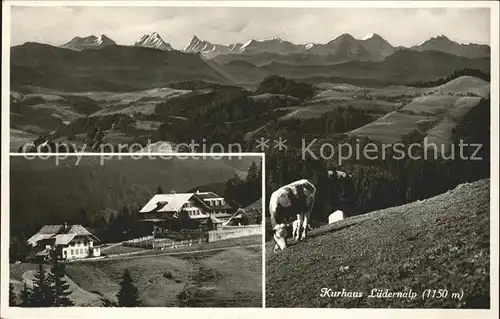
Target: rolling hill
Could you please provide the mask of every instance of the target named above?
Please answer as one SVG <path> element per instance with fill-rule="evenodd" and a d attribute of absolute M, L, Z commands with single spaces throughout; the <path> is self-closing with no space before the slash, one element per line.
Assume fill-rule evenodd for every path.
<path fill-rule="evenodd" d="M 277 253 L 272 251 L 274 245 L 271 241 L 266 244 L 266 307 L 283 307 L 370 308 L 490 308 L 490 278 L 489 274 L 490 252 L 489 248 L 490 242 L 490 179 L 484 179 L 472 183 L 460 185 L 444 194 L 435 197 L 350 218 L 312 231 L 309 239 L 290 246 L 287 250 Z M 367 298 L 371 291 L 378 288 L 383 291 L 404 292 L 412 291 L 417 293 L 417 298 Z M 437 289 L 447 288 L 450 295 L 446 299 L 421 298 L 422 292 L 430 287 Z M 363 297 L 321 297 L 322 288 L 329 288 L 333 291 L 363 292 Z M 463 299 L 449 297 L 455 292 L 461 293 L 463 288 Z"/>
<path fill-rule="evenodd" d="M 396 143 L 406 140 L 411 136 L 423 138 L 427 136 L 429 143 L 433 143 L 446 145 L 451 143 L 453 129 L 459 124 L 464 116 L 473 108 L 479 105 L 482 98 L 488 98 L 490 90 L 489 83 L 480 79 L 468 76 L 463 76 L 437 87 L 421 90 L 422 96 L 414 97 L 411 102 L 406 104 L 397 110 L 393 111 L 366 125 L 349 132 L 349 134 L 358 137 L 367 137 L 374 141 L 385 143 Z"/>
<path fill-rule="evenodd" d="M 197 81 L 202 80 L 217 83 L 228 83 L 228 80 L 218 73 L 208 65 L 197 54 L 188 54 L 176 51 L 165 51 L 142 47 L 111 45 L 95 50 L 74 51 L 38 43 L 28 43 L 11 48 L 11 86 L 14 90 L 27 85 L 31 85 L 67 91 L 79 92 L 90 91 L 104 91 L 121 92 L 163 87 L 172 82 L 191 81 Z"/>

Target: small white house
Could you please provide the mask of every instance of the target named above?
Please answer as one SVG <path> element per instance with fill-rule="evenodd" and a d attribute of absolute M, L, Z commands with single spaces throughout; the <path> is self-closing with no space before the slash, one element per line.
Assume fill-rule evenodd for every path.
<path fill-rule="evenodd" d="M 69 226 L 65 223 L 64 225 L 48 225 L 44 226 L 26 242 L 30 244 L 35 252 L 35 257 L 39 259 L 48 260 L 52 257 L 62 260 L 66 260 L 91 257 L 100 256 L 100 248 L 94 245 L 100 240 L 84 227 L 80 225 L 75 225 Z"/>
<path fill-rule="evenodd" d="M 343 211 L 339 210 L 336 211 L 329 215 L 328 220 L 328 224 L 331 224 L 344 219 L 344 215 Z"/>

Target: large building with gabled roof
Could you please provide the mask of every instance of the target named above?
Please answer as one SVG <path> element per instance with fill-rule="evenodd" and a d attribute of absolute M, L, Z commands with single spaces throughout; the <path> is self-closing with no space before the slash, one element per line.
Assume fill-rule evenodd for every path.
<path fill-rule="evenodd" d="M 36 259 L 47 261 L 54 257 L 60 260 L 66 260 L 91 257 L 100 256 L 100 248 L 94 244 L 101 242 L 98 238 L 87 229 L 81 225 L 72 225 L 68 226 L 66 223 L 63 225 L 45 225 L 35 234 L 26 241 L 32 248 L 32 257 Z"/>
<path fill-rule="evenodd" d="M 155 194 L 139 212 L 139 221 L 153 223 L 158 231 L 169 229 L 169 225 L 175 224 L 181 219 L 192 225 L 199 225 L 210 224 L 214 225 L 223 224 L 229 220 L 233 214 L 234 208 L 226 202 L 224 198 L 212 192 L 197 192 L 193 193 Z"/>

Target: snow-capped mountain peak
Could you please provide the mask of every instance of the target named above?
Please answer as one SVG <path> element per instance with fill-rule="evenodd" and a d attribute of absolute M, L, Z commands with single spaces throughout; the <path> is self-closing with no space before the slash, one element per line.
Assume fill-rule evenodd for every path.
<path fill-rule="evenodd" d="M 367 40 L 374 37 L 375 34 L 373 33 L 371 33 L 366 35 L 360 40 Z"/>
<path fill-rule="evenodd" d="M 133 46 L 152 48 L 161 50 L 166 51 L 172 51 L 173 49 L 169 43 L 165 42 L 157 32 L 153 32 L 151 33 L 147 33 L 142 36 L 139 41 L 137 41 Z"/>
<path fill-rule="evenodd" d="M 192 53 L 200 53 L 206 56 L 210 57 L 221 54 L 239 53 L 242 45 L 241 43 L 237 43 L 226 45 L 217 44 L 213 44 L 207 41 L 199 39 L 195 34 L 189 44 L 185 47 L 184 51 Z"/>
<path fill-rule="evenodd" d="M 73 38 L 72 40 L 65 44 L 61 46 L 61 47 L 73 50 L 80 51 L 86 49 L 98 49 L 110 45 L 115 45 L 116 43 L 111 39 L 102 33 L 99 37 L 92 35 L 83 38 L 78 36 Z"/>
<path fill-rule="evenodd" d="M 314 43 L 308 43 L 305 45 L 305 49 L 307 50 L 311 49 L 314 45 Z"/>

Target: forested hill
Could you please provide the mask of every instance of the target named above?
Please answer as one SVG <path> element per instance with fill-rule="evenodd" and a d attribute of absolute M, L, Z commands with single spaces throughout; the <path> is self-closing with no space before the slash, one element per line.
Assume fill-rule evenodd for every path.
<path fill-rule="evenodd" d="M 121 212 L 125 205 L 130 212 L 138 211 L 159 187 L 165 192 L 177 191 L 181 192 L 201 184 L 225 182 L 242 171 L 227 164 L 231 161 L 194 159 L 176 160 L 151 160 L 147 158 L 135 161 L 129 158 L 106 160 L 102 166 L 99 158 L 84 157 L 79 164 L 75 166 L 75 158 L 65 160 L 62 164 L 56 165 L 53 158 L 46 160 L 29 160 L 19 157 L 12 157 L 11 162 L 10 189 L 11 211 L 11 231 L 15 234 L 21 231 L 34 232 L 43 224 L 49 223 L 76 222 L 81 223 L 83 214 L 92 222 L 101 211 L 108 215 L 113 211 Z"/>

